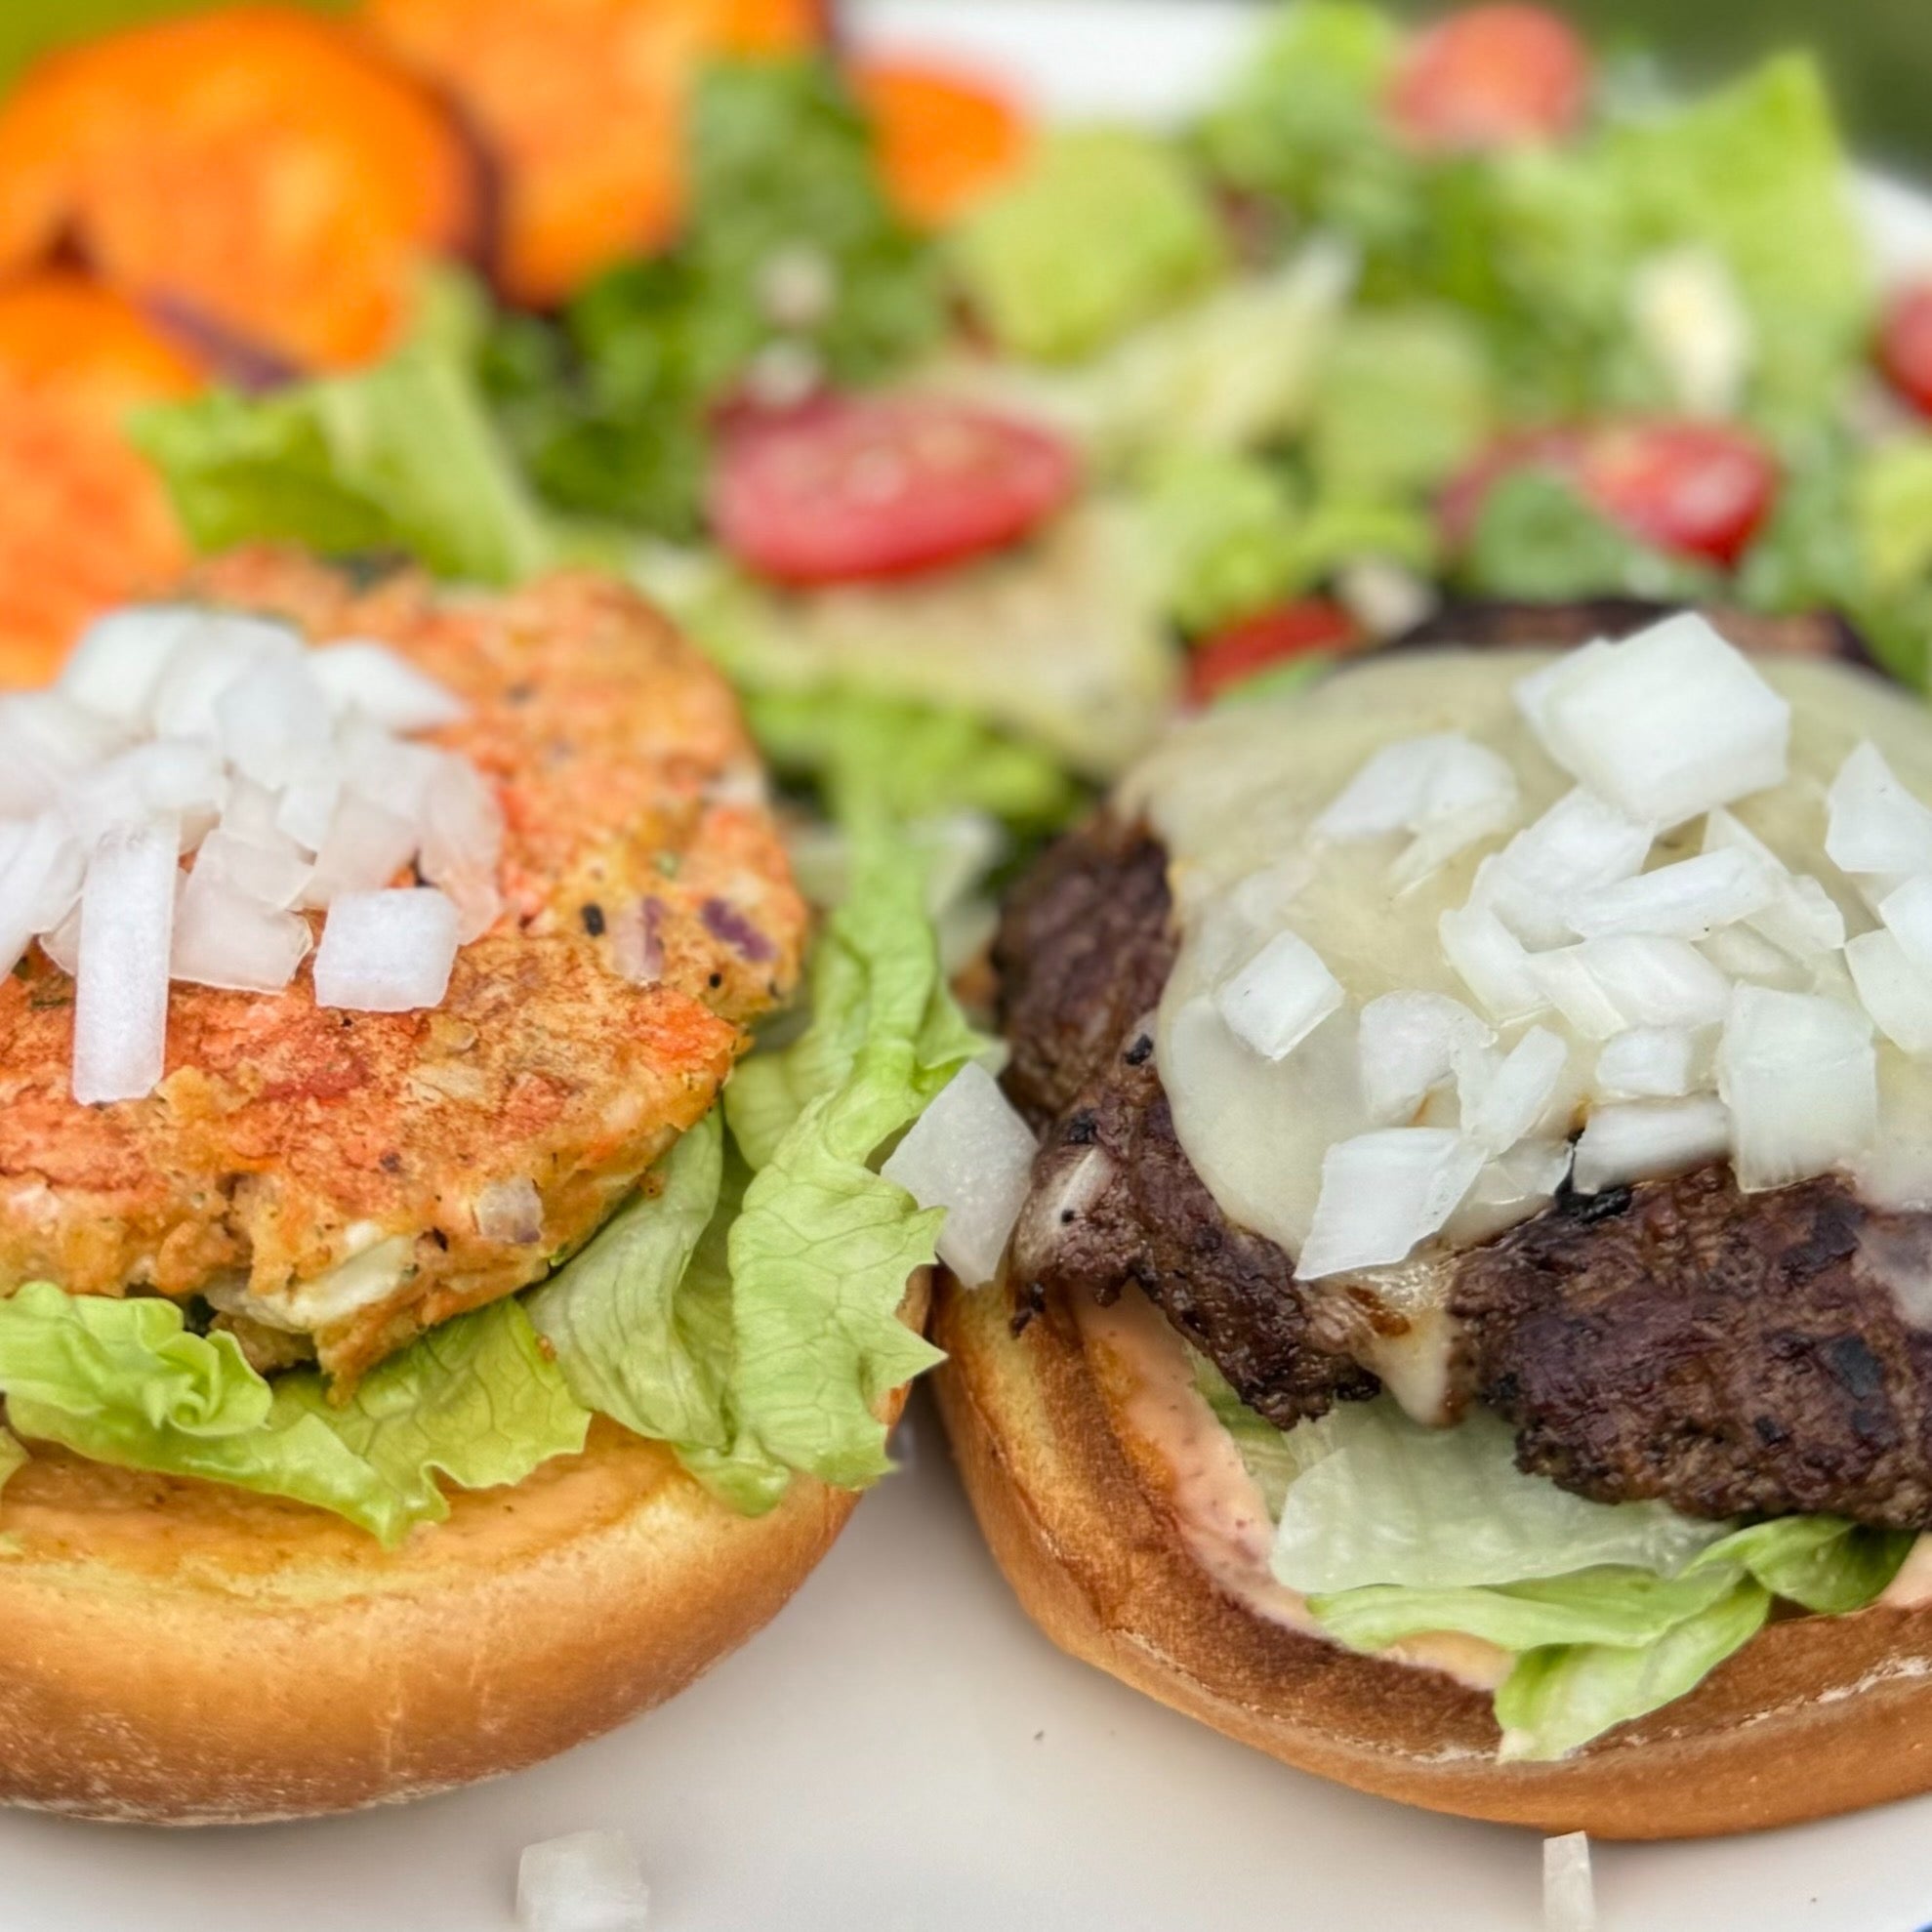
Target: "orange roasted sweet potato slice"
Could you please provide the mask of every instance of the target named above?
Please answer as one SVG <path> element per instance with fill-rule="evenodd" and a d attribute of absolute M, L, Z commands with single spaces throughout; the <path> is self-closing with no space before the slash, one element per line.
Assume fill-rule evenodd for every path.
<path fill-rule="evenodd" d="M 50 270 L 0 288 L 0 684 L 44 682 L 85 621 L 106 607 L 164 588 L 185 565 L 187 551 L 159 479 L 123 434 L 122 420 L 131 407 L 191 392 L 205 380 L 197 362 L 154 329 L 129 302 L 69 270 Z"/>
<path fill-rule="evenodd" d="M 481 198 L 473 158 L 453 119 L 427 91 L 350 29 L 287 8 L 237 7 L 126 31 L 51 56 L 36 66 L 0 109 L 0 271 L 29 266 L 68 242 L 107 283 L 144 300 L 165 300 L 232 336 L 312 368 L 353 364 L 381 353 L 403 325 L 413 268 L 425 254 L 461 247 L 473 237 Z"/>
<path fill-rule="evenodd" d="M 901 213 L 920 226 L 938 226 L 956 218 L 1016 172 L 1030 145 L 1030 127 L 1013 103 L 972 77 L 920 60 L 883 59 L 859 64 L 853 76 L 856 93 L 875 121 L 886 185 Z"/>
<path fill-rule="evenodd" d="M 557 304 L 609 264 L 663 243 L 678 221 L 682 201 L 681 108 L 694 66 L 708 55 L 782 54 L 810 46 L 820 31 L 816 0 L 366 0 L 365 21 L 390 48 L 456 100 L 502 171 L 497 278 L 513 298 L 538 308 Z"/>

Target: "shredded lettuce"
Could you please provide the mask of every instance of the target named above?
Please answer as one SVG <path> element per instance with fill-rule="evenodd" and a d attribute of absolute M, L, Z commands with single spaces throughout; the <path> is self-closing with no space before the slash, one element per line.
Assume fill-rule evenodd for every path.
<path fill-rule="evenodd" d="M 189 1333 L 178 1304 L 155 1297 L 69 1296 L 51 1283 L 29 1283 L 0 1304 L 0 1382 L 13 1431 L 28 1441 L 53 1441 L 96 1461 L 197 1477 L 334 1510 L 392 1544 L 416 1522 L 441 1518 L 448 1510 L 431 1470 L 468 1487 L 514 1483 L 552 1456 L 581 1448 L 588 1421 L 538 1348 L 521 1306 L 508 1301 L 449 1324 L 369 1376 L 347 1408 L 331 1406 L 316 1376 L 284 1377 L 273 1388 L 246 1361 L 231 1335 Z"/>
<path fill-rule="evenodd" d="M 1501 1420 L 1480 1410 L 1446 1431 L 1420 1428 L 1384 1396 L 1282 1433 L 1242 1404 L 1212 1364 L 1194 1357 L 1196 1384 L 1233 1439 L 1279 1523 L 1274 1566 L 1335 1640 L 1370 1654 L 1428 1633 L 1459 1633 L 1498 1646 L 1514 1660 L 1495 1698 L 1505 1758 L 1556 1759 L 1609 1729 L 1681 1698 L 1760 1628 L 1778 1598 L 1819 1614 L 1846 1614 L 1873 1602 L 1895 1576 L 1914 1539 L 1825 1517 L 1782 1518 L 1738 1529 L 1682 1518 L 1660 1503 L 1606 1506 L 1576 1498 L 1515 1468 L 1512 1433 Z"/>
<path fill-rule="evenodd" d="M 1299 561 L 1295 545 L 1296 502 L 1283 472 L 1251 457 L 1203 453 L 1175 454 L 1153 468 L 1143 502 L 1167 581 L 1167 602 L 1177 623 L 1191 635 L 1210 632 L 1284 597 L 1297 585 Z"/>
<path fill-rule="evenodd" d="M 1089 354 L 1193 293 L 1221 270 L 1226 257 L 1212 203 L 1181 153 L 1155 136 L 1124 128 L 1086 128 L 1048 137 L 1019 179 L 976 208 L 954 237 L 955 269 L 969 299 L 1001 346 L 1025 357 L 1053 362 Z"/>

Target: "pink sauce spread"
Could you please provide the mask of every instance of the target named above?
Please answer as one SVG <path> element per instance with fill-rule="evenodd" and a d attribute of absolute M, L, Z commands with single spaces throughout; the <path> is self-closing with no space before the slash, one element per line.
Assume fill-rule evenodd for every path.
<path fill-rule="evenodd" d="M 1307 1634 L 1322 1635 L 1301 1595 L 1276 1580 L 1269 1565 L 1275 1531 L 1261 1491 L 1249 1472 L 1235 1443 L 1199 1391 L 1180 1337 L 1144 1296 L 1130 1290 L 1109 1308 L 1084 1297 L 1077 1298 L 1078 1319 L 1088 1346 L 1103 1349 L 1131 1382 L 1125 1417 L 1135 1433 L 1157 1448 L 1172 1474 L 1172 1503 L 1177 1528 L 1191 1555 L 1224 1593 L 1258 1619 Z M 1408 1640 L 1379 1654 L 1389 1660 L 1442 1671 L 1479 1690 L 1492 1690 L 1507 1672 L 1511 1660 L 1496 1646 L 1456 1633 L 1436 1633 Z"/>

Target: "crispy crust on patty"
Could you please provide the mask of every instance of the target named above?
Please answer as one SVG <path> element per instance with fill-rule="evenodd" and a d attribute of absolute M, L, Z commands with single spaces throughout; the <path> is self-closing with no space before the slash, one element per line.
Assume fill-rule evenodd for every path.
<path fill-rule="evenodd" d="M 0 1288 L 44 1275 L 75 1293 L 218 1293 L 268 1325 L 314 1331 L 324 1366 L 351 1377 L 430 1325 L 526 1286 L 589 1235 L 669 1142 L 707 1112 L 758 1015 L 787 996 L 797 977 L 807 919 L 757 783 L 756 758 L 724 680 L 645 603 L 613 581 L 558 575 L 503 597 L 439 595 L 413 573 L 359 589 L 349 577 L 284 551 L 250 551 L 210 565 L 187 586 L 191 597 L 288 617 L 313 638 L 380 638 L 465 697 L 471 714 L 434 740 L 470 758 L 494 784 L 505 810 L 504 917 L 459 955 L 446 1002 L 433 1011 L 368 1015 L 316 1008 L 306 967 L 288 992 L 270 998 L 178 985 L 171 990 L 167 1066 L 158 1091 L 144 1100 L 86 1108 L 70 1099 L 71 983 L 38 953 L 0 989 Z M 405 1248 L 394 1287 L 347 1309 L 304 1288 L 349 1256 L 393 1238 Z M 530 1180 L 544 1207 L 535 1240 L 486 1240 L 475 1227 L 474 1201 L 491 1184 Z M 616 968 L 627 939 L 662 954 L 656 981 L 635 984 Z"/>

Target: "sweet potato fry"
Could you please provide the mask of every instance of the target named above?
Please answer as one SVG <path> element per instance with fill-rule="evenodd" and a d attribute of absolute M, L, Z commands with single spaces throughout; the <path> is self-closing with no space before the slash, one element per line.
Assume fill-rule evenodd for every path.
<path fill-rule="evenodd" d="M 186 561 L 186 548 L 159 480 L 123 435 L 121 422 L 129 407 L 191 392 L 204 379 L 197 362 L 152 328 L 130 303 L 71 271 L 51 270 L 0 288 L 0 685 L 39 682 L 51 676 L 83 621 L 104 607 L 163 588 Z"/>
<path fill-rule="evenodd" d="M 936 226 L 963 214 L 972 203 L 1007 179 L 1023 161 L 1031 139 L 1028 126 L 1013 103 L 967 76 L 914 61 L 883 60 L 860 64 L 854 76 L 857 92 L 876 121 L 886 183 L 903 215 L 919 225 Z"/>
<path fill-rule="evenodd" d="M 557 304 L 608 264 L 665 240 L 677 223 L 682 202 L 680 110 L 691 68 L 708 53 L 780 53 L 810 45 L 819 30 L 815 0 L 367 0 L 366 21 L 396 54 L 455 98 L 502 169 L 502 230 L 496 267 L 500 282 L 514 299 L 539 307 Z"/>
<path fill-rule="evenodd" d="M 392 341 L 404 313 L 412 268 L 424 253 L 461 246 L 472 237 L 480 197 L 474 163 L 454 122 L 415 80 L 391 66 L 350 29 L 276 7 L 241 7 L 132 30 L 45 59 L 0 109 L 0 269 L 25 267 L 69 240 L 106 282 L 138 298 L 166 298 L 208 315 L 227 331 L 312 367 L 367 360 Z"/>

